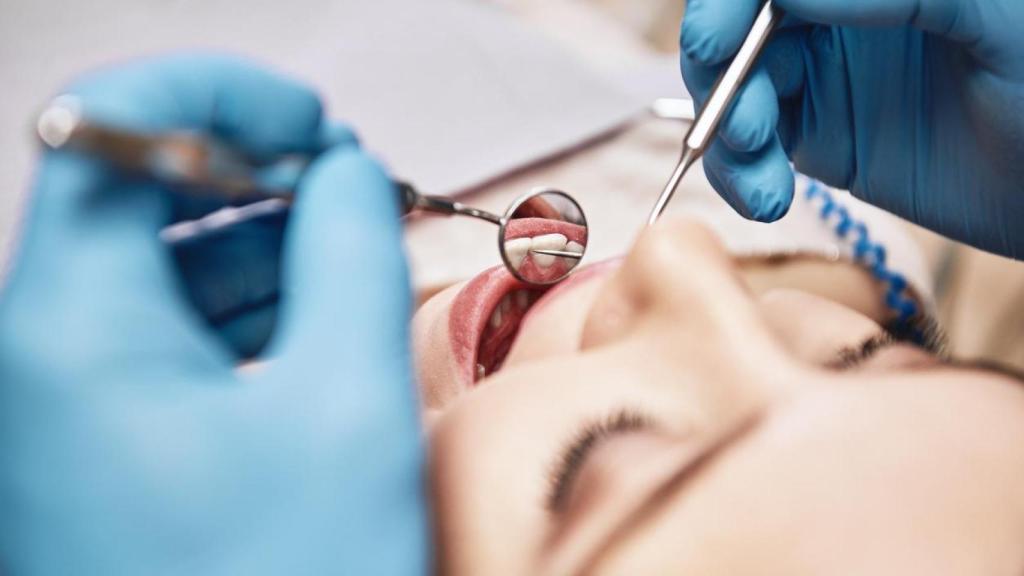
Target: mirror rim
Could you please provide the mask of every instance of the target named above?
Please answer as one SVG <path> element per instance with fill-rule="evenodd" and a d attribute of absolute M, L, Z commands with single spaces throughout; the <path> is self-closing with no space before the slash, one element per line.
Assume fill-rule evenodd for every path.
<path fill-rule="evenodd" d="M 560 189 L 549 187 L 537 187 L 532 190 L 521 195 L 515 199 L 502 216 L 499 226 L 498 243 L 499 252 L 505 267 L 517 280 L 533 286 L 548 286 L 556 284 L 567 278 L 578 268 L 586 254 L 589 244 L 589 224 L 585 212 L 577 200 L 570 194 Z M 581 257 L 573 267 L 557 278 L 546 282 L 538 282 L 527 280 L 510 263 L 505 250 L 505 238 L 506 226 L 518 209 L 527 201 L 532 198 L 545 194 L 557 194 L 567 199 L 578 210 L 587 233 L 587 243 L 583 247 L 583 252 Z"/>

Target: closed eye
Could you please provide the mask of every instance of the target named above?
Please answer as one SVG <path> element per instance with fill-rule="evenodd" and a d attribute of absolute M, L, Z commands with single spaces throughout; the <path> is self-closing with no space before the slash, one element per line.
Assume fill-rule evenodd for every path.
<path fill-rule="evenodd" d="M 905 323 L 892 323 L 885 326 L 882 331 L 869 338 L 857 346 L 844 348 L 838 351 L 834 359 L 826 363 L 826 367 L 838 371 L 851 370 L 863 364 L 883 351 L 899 344 L 907 344 L 918 347 L 931 355 L 941 359 L 946 359 L 947 339 L 934 317 L 927 315 L 921 315 Z"/>
<path fill-rule="evenodd" d="M 560 453 L 550 473 L 549 482 L 550 486 L 546 499 L 546 508 L 552 513 L 558 513 L 564 510 L 580 472 L 590 454 L 598 447 L 609 439 L 619 435 L 654 428 L 653 420 L 636 409 L 620 409 L 609 416 L 586 423 Z"/>

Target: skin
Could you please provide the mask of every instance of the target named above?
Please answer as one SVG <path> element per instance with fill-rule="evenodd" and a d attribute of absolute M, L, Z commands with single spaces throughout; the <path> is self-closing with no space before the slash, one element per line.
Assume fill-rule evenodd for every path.
<path fill-rule="evenodd" d="M 470 390 L 430 394 L 431 474 L 439 570 L 443 574 L 841 574 L 1020 575 L 1024 567 L 1024 386 L 1010 377 L 984 369 L 952 365 L 908 344 L 894 345 L 845 372 L 826 367 L 841 347 L 857 346 L 881 330 L 871 306 L 852 296 L 871 291 L 868 279 L 848 266 L 849 282 L 828 278 L 823 285 L 843 285 L 836 296 L 789 270 L 780 272 L 774 288 L 757 266 L 740 267 L 706 228 L 691 222 L 667 222 L 644 232 L 623 262 L 548 295 L 526 321 L 504 367 Z M 642 415 L 651 426 L 608 437 L 588 453 L 564 505 L 554 512 L 545 506 L 552 471 L 564 449 L 588 423 L 605 420 L 625 408 Z M 419 312 L 414 335 L 421 354 L 430 338 L 423 315 L 444 310 L 445 291 Z"/>

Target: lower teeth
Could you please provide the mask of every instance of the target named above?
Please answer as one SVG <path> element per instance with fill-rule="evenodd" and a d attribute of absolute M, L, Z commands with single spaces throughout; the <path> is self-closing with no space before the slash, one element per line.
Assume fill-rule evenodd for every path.
<path fill-rule="evenodd" d="M 483 365 L 478 363 L 476 366 L 476 376 L 477 380 L 483 379 L 486 375 L 486 370 Z"/>

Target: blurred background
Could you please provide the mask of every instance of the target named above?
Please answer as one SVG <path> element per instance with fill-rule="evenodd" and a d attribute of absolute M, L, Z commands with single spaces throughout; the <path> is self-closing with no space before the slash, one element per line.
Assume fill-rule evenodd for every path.
<path fill-rule="evenodd" d="M 476 205 L 499 212 L 518 194 L 540 185 L 565 188 L 583 202 L 595 234 L 588 260 L 619 253 L 627 247 L 675 162 L 686 123 L 651 115 L 650 104 L 657 98 L 687 98 L 676 65 L 678 27 L 685 0 L 293 0 L 289 2 L 206 0 L 95 0 L 75 3 L 64 0 L 1 0 L 0 5 L 0 85 L 6 89 L 0 110 L 0 146 L 7 153 L 0 165 L 0 256 L 9 264 L 37 150 L 32 133 L 33 118 L 44 103 L 85 70 L 175 50 L 222 51 L 250 58 L 313 85 L 323 96 L 330 116 L 349 122 L 396 173 L 429 192 L 459 195 Z M 935 277 L 940 316 L 956 354 L 999 360 L 1024 368 L 1024 265 L 969 249 L 915 228 Z M 420 219 L 409 224 L 407 245 L 417 288 L 425 292 L 496 262 L 495 230 L 471 221 Z M 709 188 L 697 172 L 684 187 L 682 195 Z"/>

